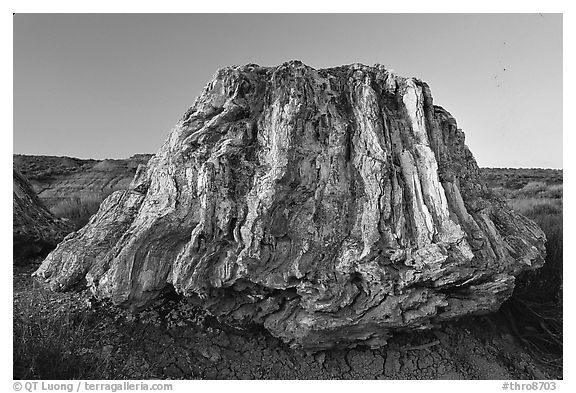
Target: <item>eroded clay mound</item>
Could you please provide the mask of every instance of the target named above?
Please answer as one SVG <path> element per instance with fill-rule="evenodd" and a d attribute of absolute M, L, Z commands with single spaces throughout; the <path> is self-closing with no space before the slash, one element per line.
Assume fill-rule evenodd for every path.
<path fill-rule="evenodd" d="M 15 169 L 13 171 L 13 253 L 14 261 L 19 262 L 26 258 L 44 254 L 54 248 L 66 235 L 72 231 L 71 225 L 51 214 L 37 197 L 27 180 Z"/>
<path fill-rule="evenodd" d="M 67 157 L 45 156 L 13 155 L 14 165 L 29 182 L 39 198 L 47 208 L 53 211 L 61 210 L 72 202 L 97 203 L 116 190 L 128 188 L 138 166 L 147 162 L 151 155 L 140 154 L 129 158 L 120 160 L 112 160 L 108 159 L 100 161 Z"/>
<path fill-rule="evenodd" d="M 384 344 L 391 331 L 427 328 L 433 322 L 495 310 L 512 293 L 516 273 L 542 265 L 545 235 L 534 223 L 510 210 L 482 184 L 476 164 L 452 115 L 433 104 L 429 87 L 418 79 L 398 77 L 381 66 L 352 65 L 318 71 L 297 61 L 270 68 L 251 65 L 221 69 L 178 123 L 158 153 L 137 173 L 129 190 L 112 193 L 89 223 L 50 254 L 35 274 L 45 278 L 54 289 L 65 290 L 84 278 L 97 295 L 131 307 L 143 307 L 170 285 L 220 318 L 232 321 L 263 324 L 270 332 L 292 345 L 314 349 L 362 344 L 377 346 Z"/>

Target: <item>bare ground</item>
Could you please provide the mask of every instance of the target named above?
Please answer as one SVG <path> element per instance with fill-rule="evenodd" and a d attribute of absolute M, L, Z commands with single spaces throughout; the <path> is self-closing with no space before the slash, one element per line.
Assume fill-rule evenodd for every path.
<path fill-rule="evenodd" d="M 30 275 L 38 265 L 14 266 L 14 379 L 52 378 L 63 379 L 284 379 L 562 379 L 562 371 L 534 358 L 513 334 L 503 312 L 487 316 L 466 318 L 458 322 L 445 324 L 433 330 L 409 334 L 398 334 L 390 340 L 387 347 L 377 349 L 359 348 L 348 350 L 331 350 L 313 354 L 291 349 L 262 329 L 257 328 L 241 330 L 222 325 L 202 311 L 175 297 L 158 303 L 150 310 L 133 315 L 105 303 L 95 302 L 87 292 L 55 293 L 44 290 L 31 279 Z M 52 353 L 46 358 L 40 353 L 32 357 L 23 352 L 30 337 L 24 331 L 31 324 L 43 330 L 42 324 L 59 318 L 68 326 L 66 340 L 76 340 L 61 345 L 63 353 Z M 45 364 L 47 359 L 67 364 Z M 80 329 L 82 334 L 69 334 Z"/>

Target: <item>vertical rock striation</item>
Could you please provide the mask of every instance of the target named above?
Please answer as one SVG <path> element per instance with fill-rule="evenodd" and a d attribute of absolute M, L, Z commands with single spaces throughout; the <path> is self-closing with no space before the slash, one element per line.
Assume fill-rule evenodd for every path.
<path fill-rule="evenodd" d="M 476 164 L 452 115 L 433 103 L 429 86 L 418 79 L 398 77 L 381 66 L 354 65 L 318 70 L 293 60 L 278 67 L 242 66 L 221 69 L 175 127 L 165 143 L 145 167 L 140 167 L 129 189 L 112 194 L 86 226 L 57 246 L 35 274 L 46 279 L 54 290 L 65 290 L 84 278 L 96 295 L 129 307 L 144 307 L 170 285 L 223 320 L 260 324 L 292 346 L 315 349 L 362 344 L 377 346 L 384 344 L 392 331 L 423 329 L 438 321 L 495 310 L 512 293 L 515 274 L 543 265 L 544 233 L 532 222 L 510 210 L 483 185 Z"/>
<path fill-rule="evenodd" d="M 49 212 L 38 198 L 27 180 L 15 169 L 13 171 L 13 253 L 14 261 L 19 262 L 26 258 L 44 254 L 53 249 L 66 235 L 72 231 L 71 225 L 55 217 Z"/>

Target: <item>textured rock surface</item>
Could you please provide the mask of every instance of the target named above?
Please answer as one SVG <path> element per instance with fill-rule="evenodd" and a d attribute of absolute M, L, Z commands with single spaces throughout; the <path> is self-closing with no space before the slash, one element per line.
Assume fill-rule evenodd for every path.
<path fill-rule="evenodd" d="M 13 242 L 14 262 L 18 261 L 24 258 L 46 253 L 55 247 L 72 229 L 68 223 L 53 216 L 46 208 L 38 198 L 32 189 L 28 181 L 15 169 L 13 171 Z"/>
<path fill-rule="evenodd" d="M 45 156 L 13 155 L 14 166 L 27 178 L 38 196 L 49 209 L 57 208 L 59 204 L 76 199 L 101 199 L 117 190 L 128 188 L 138 166 L 147 162 L 152 155 L 141 154 L 125 159 L 108 159 L 104 160 L 82 159 L 67 157 Z"/>
<path fill-rule="evenodd" d="M 543 264 L 544 234 L 534 223 L 510 210 L 482 184 L 476 164 L 452 115 L 433 104 L 429 87 L 419 79 L 398 77 L 380 66 L 353 65 L 317 71 L 296 61 L 272 69 L 253 65 L 220 69 L 147 166 L 139 169 L 129 190 L 117 192 L 106 199 L 88 225 L 60 244 L 35 274 L 46 279 L 53 289 L 64 290 L 84 279 L 97 295 L 129 307 L 144 307 L 170 285 L 223 320 L 258 323 L 291 345 L 313 349 L 362 344 L 380 347 L 393 331 L 424 329 L 433 323 L 465 315 L 494 311 L 512 292 L 515 274 Z"/>

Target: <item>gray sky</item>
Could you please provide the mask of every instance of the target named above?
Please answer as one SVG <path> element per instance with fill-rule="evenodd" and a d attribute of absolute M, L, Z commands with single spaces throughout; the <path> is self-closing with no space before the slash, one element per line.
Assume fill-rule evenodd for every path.
<path fill-rule="evenodd" d="M 545 167 L 562 168 L 562 16 L 547 14 L 327 14 L 146 14 L 16 14 L 14 18 L 14 153 L 64 155 L 87 158 L 123 158 L 138 153 L 155 153 L 173 126 L 219 67 L 252 63 L 271 66 L 296 58 L 317 69 L 358 62 L 370 65 L 380 63 L 404 76 L 415 76 L 430 84 L 435 103 L 450 111 L 466 134 L 467 143 L 481 166 L 506 167 Z"/>

